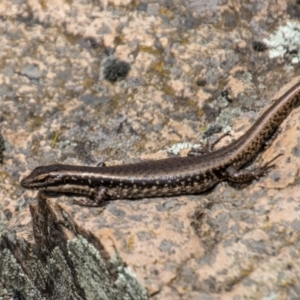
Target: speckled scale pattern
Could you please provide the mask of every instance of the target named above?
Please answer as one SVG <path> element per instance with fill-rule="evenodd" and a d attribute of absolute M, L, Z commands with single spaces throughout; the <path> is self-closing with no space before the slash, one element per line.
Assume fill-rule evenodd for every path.
<path fill-rule="evenodd" d="M 159 160 L 144 161 L 139 163 L 113 166 L 90 167 L 86 166 L 57 165 L 43 166 L 37 168 L 27 177 L 20 182 L 24 188 L 36 188 L 46 191 L 68 192 L 86 195 L 96 198 L 98 202 L 104 199 L 135 198 L 199 193 L 204 191 L 223 180 L 228 180 L 240 182 L 256 178 L 266 172 L 258 170 L 254 174 L 239 171 L 243 166 L 251 161 L 295 106 L 300 102 L 300 82 L 298 82 L 270 106 L 244 135 L 227 146 L 212 152 L 197 156 L 176 157 Z"/>

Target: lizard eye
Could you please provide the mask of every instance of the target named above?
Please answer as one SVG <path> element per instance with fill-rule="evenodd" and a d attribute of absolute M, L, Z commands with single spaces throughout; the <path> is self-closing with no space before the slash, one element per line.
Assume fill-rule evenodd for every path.
<path fill-rule="evenodd" d="M 44 181 L 47 183 L 54 183 L 59 182 L 61 181 L 63 177 L 62 175 L 58 175 L 52 176 L 48 175 L 45 179 Z"/>
<path fill-rule="evenodd" d="M 44 181 L 47 183 L 52 183 L 53 182 L 53 178 L 49 176 L 47 177 L 46 177 Z"/>

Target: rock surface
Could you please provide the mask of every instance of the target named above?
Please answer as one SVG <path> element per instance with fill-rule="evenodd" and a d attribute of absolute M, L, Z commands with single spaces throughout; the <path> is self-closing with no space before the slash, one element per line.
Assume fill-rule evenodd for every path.
<path fill-rule="evenodd" d="M 36 166 L 57 163 L 96 165 L 100 161 L 112 164 L 173 156 L 182 145 L 196 145 L 208 132 L 233 130 L 233 137 L 225 140 L 223 145 L 244 133 L 264 109 L 280 94 L 279 89 L 299 79 L 299 21 L 300 5 L 279 1 L 232 2 L 191 0 L 187 1 L 110 0 L 100 1 L 16 1 L 3 0 L 0 4 L 1 55 L 0 60 L 0 120 L 5 149 L 0 145 L 2 162 L 0 166 L 0 298 L 35 299 L 67 299 L 69 294 L 75 299 L 239 299 L 298 299 L 300 292 L 300 193 L 299 180 L 300 158 L 299 107 L 281 124 L 281 132 L 256 163 L 270 160 L 279 153 L 284 153 L 276 162 L 277 167 L 266 176 L 241 190 L 222 182 L 209 194 L 151 199 L 110 201 L 100 208 L 84 208 L 72 204 L 72 196 L 44 197 L 36 192 L 23 190 L 18 182 Z M 180 155 L 186 155 L 187 150 L 182 150 Z"/>

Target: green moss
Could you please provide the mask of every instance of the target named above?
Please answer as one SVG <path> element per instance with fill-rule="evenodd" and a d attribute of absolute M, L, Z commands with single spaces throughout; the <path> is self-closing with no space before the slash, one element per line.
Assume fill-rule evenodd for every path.
<path fill-rule="evenodd" d="M 47 8 L 47 1 L 45 0 L 40 0 L 39 2 L 43 10 L 46 10 Z"/>
<path fill-rule="evenodd" d="M 203 117 L 204 115 L 204 111 L 202 109 L 198 109 L 197 111 L 197 115 L 200 117 Z"/>
<path fill-rule="evenodd" d="M 227 79 L 223 78 L 220 78 L 218 82 L 218 90 L 223 91 L 227 85 Z"/>
<path fill-rule="evenodd" d="M 135 245 L 135 237 L 133 236 L 131 236 L 128 241 L 127 245 L 127 249 L 130 251 L 134 249 Z"/>
<path fill-rule="evenodd" d="M 1 182 L 3 182 L 9 179 L 11 179 L 11 176 L 8 172 L 4 171 L 0 171 L 0 174 Z"/>
<path fill-rule="evenodd" d="M 86 77 L 83 81 L 83 85 L 84 89 L 88 89 L 93 86 L 95 82 L 94 81 L 91 77 Z"/>
<path fill-rule="evenodd" d="M 154 72 L 159 74 L 162 77 L 160 78 L 165 78 L 169 76 L 170 72 L 169 70 L 165 69 L 165 62 L 162 60 L 157 60 L 157 61 L 151 64 L 150 66 L 150 70 L 154 71 Z"/>
<path fill-rule="evenodd" d="M 171 21 L 174 17 L 174 13 L 169 10 L 165 7 L 161 7 L 159 11 L 160 15 L 161 15 L 169 17 L 169 18 Z"/>
<path fill-rule="evenodd" d="M 173 88 L 166 84 L 165 84 L 162 89 L 163 93 L 166 94 L 171 95 L 175 95 L 175 92 Z"/>
<path fill-rule="evenodd" d="M 107 5 L 107 9 L 112 9 L 110 8 L 117 9 L 122 9 L 120 8 L 126 9 L 127 12 L 135 12 L 140 4 L 140 0 L 132 0 L 130 4 L 126 5 L 123 4 L 115 5 L 113 1 L 109 1 Z"/>
<path fill-rule="evenodd" d="M 153 55 L 156 56 L 160 55 L 161 54 L 160 51 L 152 47 L 141 45 L 139 51 L 140 49 L 140 52 L 148 53 Z"/>
<path fill-rule="evenodd" d="M 140 134 L 139 137 L 138 141 L 135 142 L 134 145 L 135 148 L 137 153 L 141 153 L 145 151 L 145 144 L 148 139 L 147 137 L 146 139 L 146 135 L 142 134 Z"/>
<path fill-rule="evenodd" d="M 124 43 L 125 39 L 124 35 L 119 35 L 115 37 L 114 42 L 115 45 L 119 45 Z"/>
<path fill-rule="evenodd" d="M 39 116 L 35 116 L 37 117 L 34 117 L 31 121 L 30 127 L 32 131 L 38 128 L 42 125 L 42 118 Z"/>
<path fill-rule="evenodd" d="M 64 33 L 64 35 L 69 43 L 73 45 L 77 44 L 79 39 L 80 39 L 80 36 L 71 34 L 69 33 Z"/>
<path fill-rule="evenodd" d="M 53 140 L 52 138 L 51 147 L 54 148 L 55 147 L 57 142 L 60 135 L 60 132 L 58 131 L 56 132 L 55 133 Z"/>
<path fill-rule="evenodd" d="M 6 60 L 3 58 L 1 58 L 0 61 L 0 67 L 1 69 L 5 67 L 6 63 Z"/>

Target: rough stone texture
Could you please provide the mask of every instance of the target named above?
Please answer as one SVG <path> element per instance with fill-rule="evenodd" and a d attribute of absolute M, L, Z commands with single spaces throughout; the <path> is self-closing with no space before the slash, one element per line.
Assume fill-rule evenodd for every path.
<path fill-rule="evenodd" d="M 258 159 L 258 163 L 269 160 L 280 152 L 285 154 L 276 161 L 277 167 L 265 177 L 241 190 L 223 183 L 207 194 L 166 198 L 112 201 L 99 208 L 84 208 L 73 205 L 70 197 L 64 196 L 37 200 L 37 192 L 21 190 L 19 180 L 37 166 L 56 162 L 93 165 L 102 160 L 112 164 L 167 156 L 183 145 L 198 144 L 202 134 L 213 125 L 222 126 L 224 131 L 232 128 L 234 139 L 244 133 L 263 109 L 270 104 L 275 93 L 299 74 L 298 36 L 300 6 L 297 2 L 277 1 L 202 1 L 198 0 L 153 2 L 148 0 L 64 1 L 3 0 L 0 4 L 1 51 L 0 56 L 0 110 L 1 134 L 5 142 L 5 150 L 0 168 L 0 248 L 0 297 L 7 299 L 11 296 L 29 299 L 40 299 L 71 294 L 76 299 L 91 299 L 95 296 L 130 299 L 244 299 L 298 299 L 300 282 L 300 221 L 299 155 L 300 143 L 299 127 L 300 109 L 295 109 L 281 126 L 282 130 L 270 147 Z M 114 60 L 126 62 L 131 69 L 124 79 L 124 70 L 115 69 L 109 74 L 116 82 L 105 81 L 105 67 Z M 267 42 L 268 50 L 259 53 L 253 49 L 253 41 Z M 232 99 L 221 96 L 227 90 Z M 293 40 L 290 48 L 288 41 L 292 36 Z"/>
<path fill-rule="evenodd" d="M 116 257 L 109 260 L 108 256 L 100 242 L 96 240 L 87 232 L 82 229 L 78 230 L 71 217 L 56 204 L 46 199 L 40 193 L 38 204 L 30 205 L 33 222 L 34 243 L 28 243 L 28 237 L 17 237 L 13 231 L 3 234 L 0 246 L 1 253 L 0 260 L 0 276 L 8 290 L 17 291 L 27 299 L 101 299 L 105 300 L 118 299 L 147 299 L 147 291 L 136 280 L 129 269 L 120 258 Z"/>

